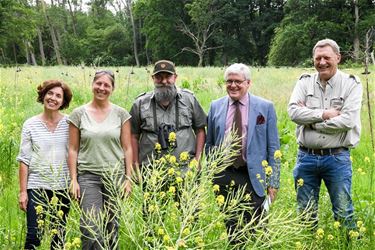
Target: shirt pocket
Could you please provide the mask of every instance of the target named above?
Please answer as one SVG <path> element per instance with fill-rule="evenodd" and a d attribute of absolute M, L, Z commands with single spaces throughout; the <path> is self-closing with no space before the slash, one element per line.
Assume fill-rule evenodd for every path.
<path fill-rule="evenodd" d="M 192 112 L 190 112 L 188 108 L 181 108 L 179 112 L 179 129 L 187 128 L 192 126 L 192 120 L 193 120 L 192 116 Z"/>
<path fill-rule="evenodd" d="M 154 129 L 154 118 L 152 114 L 148 109 L 147 111 L 144 107 L 143 109 L 142 107 L 140 116 L 141 118 L 141 122 L 140 126 L 142 130 L 148 131 L 151 132 L 155 132 Z"/>
<path fill-rule="evenodd" d="M 337 110 L 341 110 L 343 106 L 344 102 L 343 98 L 339 97 L 333 97 L 335 98 L 331 98 L 330 103 L 330 107 L 335 109 Z"/>
<path fill-rule="evenodd" d="M 319 98 L 314 96 L 307 96 L 306 99 L 307 97 L 306 103 L 306 107 L 310 108 L 311 109 L 317 109 L 321 108 L 321 102 Z"/>

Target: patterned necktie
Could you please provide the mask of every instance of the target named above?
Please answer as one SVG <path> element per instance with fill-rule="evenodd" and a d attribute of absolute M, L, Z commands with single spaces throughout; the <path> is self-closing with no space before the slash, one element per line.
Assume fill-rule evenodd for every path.
<path fill-rule="evenodd" d="M 239 101 L 236 101 L 232 104 L 235 105 L 235 112 L 232 126 L 235 131 L 237 137 L 240 138 L 241 138 L 238 144 L 237 148 L 239 152 L 237 156 L 236 155 L 235 160 L 232 164 L 236 167 L 241 167 L 246 165 L 245 161 L 243 160 L 242 153 L 243 149 L 242 144 L 242 117 L 241 113 L 240 106 L 241 105 Z"/>

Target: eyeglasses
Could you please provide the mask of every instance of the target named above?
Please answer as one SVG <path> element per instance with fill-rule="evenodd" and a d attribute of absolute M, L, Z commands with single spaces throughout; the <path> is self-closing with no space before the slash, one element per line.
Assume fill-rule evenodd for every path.
<path fill-rule="evenodd" d="M 115 78 L 114 73 L 112 71 L 108 70 L 98 70 L 100 71 L 96 71 L 95 74 L 95 75 L 102 74 L 106 74 L 113 78 L 114 81 Z"/>
<path fill-rule="evenodd" d="M 244 81 L 245 83 L 246 79 L 244 80 L 228 80 L 230 79 L 226 80 L 226 85 L 231 85 L 233 82 L 236 86 L 240 86 Z"/>

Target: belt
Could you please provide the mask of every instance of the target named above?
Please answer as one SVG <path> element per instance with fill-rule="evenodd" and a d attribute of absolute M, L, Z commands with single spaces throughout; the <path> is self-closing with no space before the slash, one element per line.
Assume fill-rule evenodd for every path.
<path fill-rule="evenodd" d="M 333 155 L 338 154 L 343 151 L 347 151 L 349 149 L 345 147 L 332 148 L 318 149 L 314 149 L 308 148 L 301 146 L 299 146 L 299 148 L 300 150 L 305 152 L 309 154 L 316 155 L 324 156 L 327 155 Z"/>

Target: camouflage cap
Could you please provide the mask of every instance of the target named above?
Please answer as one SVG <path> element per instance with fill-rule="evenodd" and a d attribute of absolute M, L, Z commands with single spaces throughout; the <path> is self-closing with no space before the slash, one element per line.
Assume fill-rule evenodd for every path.
<path fill-rule="evenodd" d="M 175 68 L 175 66 L 173 62 L 166 60 L 160 60 L 155 63 L 154 68 L 152 75 L 155 75 L 161 72 L 166 72 L 171 74 L 175 74 L 176 73 Z"/>

